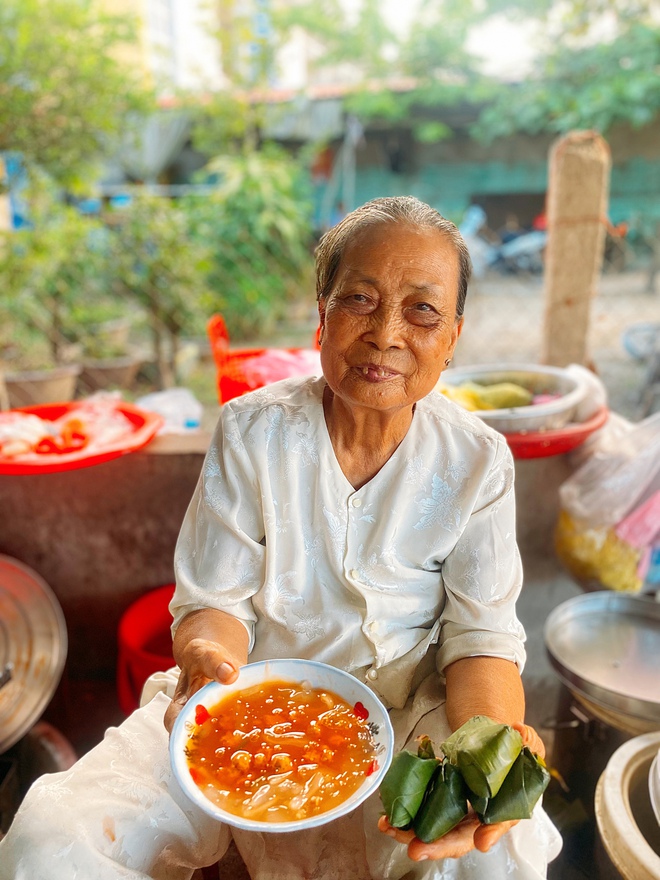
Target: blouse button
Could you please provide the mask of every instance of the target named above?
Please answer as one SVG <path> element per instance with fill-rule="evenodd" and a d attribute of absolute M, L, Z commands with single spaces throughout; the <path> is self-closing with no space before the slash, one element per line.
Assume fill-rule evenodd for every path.
<path fill-rule="evenodd" d="M 352 501 L 351 501 L 353 508 L 357 508 L 361 507 L 362 503 L 362 500 L 358 497 L 353 497 Z"/>
<path fill-rule="evenodd" d="M 378 677 L 378 671 L 374 668 L 372 668 L 368 670 L 367 674 L 367 678 L 372 681 L 375 681 Z"/>
<path fill-rule="evenodd" d="M 356 569 L 352 569 L 350 572 L 351 579 L 352 578 L 356 580 L 358 579 L 359 573 Z"/>

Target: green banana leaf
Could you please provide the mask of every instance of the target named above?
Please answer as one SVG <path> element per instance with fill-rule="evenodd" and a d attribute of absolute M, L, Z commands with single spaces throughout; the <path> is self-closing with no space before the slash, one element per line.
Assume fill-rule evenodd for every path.
<path fill-rule="evenodd" d="M 424 735 L 417 739 L 419 743 L 417 755 L 421 758 L 430 758 L 432 759 L 436 757 L 432 741 L 428 736 Z"/>
<path fill-rule="evenodd" d="M 437 770 L 427 791 L 426 797 L 413 822 L 413 827 L 416 835 L 423 843 L 430 843 L 440 838 L 457 825 L 467 814 L 467 789 L 460 771 L 446 759 Z"/>
<path fill-rule="evenodd" d="M 497 723 L 485 716 L 474 716 L 457 729 L 441 746 L 443 752 L 452 764 L 460 770 L 467 785 L 473 794 L 480 798 L 491 798 L 496 795 L 506 776 L 522 749 L 522 738 L 519 732 L 508 725 Z"/>
<path fill-rule="evenodd" d="M 512 820 L 527 819 L 531 817 L 534 807 L 549 784 L 550 775 L 541 759 L 534 755 L 526 746 L 521 752 L 507 775 L 496 796 L 490 799 L 478 800 L 470 800 L 482 824 L 490 824 Z"/>
<path fill-rule="evenodd" d="M 403 750 L 395 755 L 380 785 L 380 797 L 388 820 L 391 826 L 402 829 L 409 828 L 423 801 L 427 786 L 440 763 L 431 750 L 428 757 L 416 755 L 409 751 Z M 419 751 L 428 754 L 428 747 L 420 745 Z"/>

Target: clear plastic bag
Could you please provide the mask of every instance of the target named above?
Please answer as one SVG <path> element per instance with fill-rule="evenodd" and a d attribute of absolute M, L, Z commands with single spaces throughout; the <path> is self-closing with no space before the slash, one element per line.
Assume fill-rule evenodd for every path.
<path fill-rule="evenodd" d="M 178 433 L 199 428 L 203 414 L 203 406 L 189 389 L 182 387 L 175 387 L 151 393 L 140 398 L 136 401 L 136 405 L 152 412 L 156 412 L 163 417 L 164 423 L 161 433 Z"/>
<path fill-rule="evenodd" d="M 616 425 L 616 436 L 608 438 L 607 433 L 592 447 L 590 456 L 560 488 L 560 515 L 555 533 L 555 548 L 560 559 L 581 583 L 589 585 L 593 582 L 601 588 L 638 592 L 643 590 L 649 567 L 649 560 L 660 540 L 660 414 L 656 414 L 637 424 Z"/>

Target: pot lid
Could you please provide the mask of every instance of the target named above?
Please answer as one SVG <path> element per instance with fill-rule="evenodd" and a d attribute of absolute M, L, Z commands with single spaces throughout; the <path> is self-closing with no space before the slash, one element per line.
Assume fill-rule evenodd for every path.
<path fill-rule="evenodd" d="M 546 622 L 544 636 L 549 659 L 559 677 L 573 693 L 616 715 L 648 722 L 660 729 L 660 604 L 652 598 L 608 591 L 602 591 L 577 596 L 561 604 L 550 613 Z"/>
<path fill-rule="evenodd" d="M 0 554 L 0 754 L 17 742 L 37 721 L 50 701 L 60 680 L 67 652 L 67 629 L 60 604 L 48 585 L 35 571 L 12 557 Z"/>

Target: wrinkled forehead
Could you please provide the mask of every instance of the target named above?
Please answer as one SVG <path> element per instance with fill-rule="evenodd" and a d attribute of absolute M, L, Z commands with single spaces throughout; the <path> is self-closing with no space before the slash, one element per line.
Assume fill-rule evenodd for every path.
<path fill-rule="evenodd" d="M 356 231 L 343 250 L 334 280 L 333 288 L 349 277 L 354 277 L 362 274 L 379 276 L 383 273 L 391 277 L 407 277 L 410 281 L 414 278 L 433 284 L 437 282 L 454 292 L 458 290 L 459 266 L 459 254 L 451 238 L 435 227 L 414 225 L 407 223 L 379 223 Z"/>
<path fill-rule="evenodd" d="M 393 246 L 404 241 L 414 244 L 415 242 L 424 247 L 437 247 L 439 251 L 449 248 L 452 252 L 456 250 L 450 238 L 441 230 L 434 226 L 416 224 L 405 221 L 383 221 L 373 222 L 361 227 L 356 228 L 345 244 L 342 255 L 342 260 L 347 251 L 356 248 L 367 249 L 374 248 L 381 249 L 388 246 Z"/>

